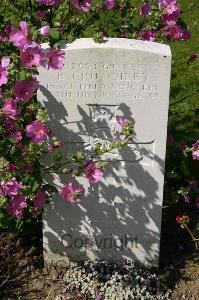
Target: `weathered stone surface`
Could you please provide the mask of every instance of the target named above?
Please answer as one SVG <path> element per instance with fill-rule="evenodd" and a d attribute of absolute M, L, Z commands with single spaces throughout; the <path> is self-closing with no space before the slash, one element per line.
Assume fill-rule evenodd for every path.
<path fill-rule="evenodd" d="M 136 133 L 135 141 L 120 153 L 113 151 L 101 158 L 108 161 L 104 179 L 98 184 L 90 186 L 84 177 L 81 181 L 87 191 L 80 204 L 72 206 L 56 195 L 53 203 L 46 206 L 43 218 L 44 249 L 45 259 L 61 260 L 100 259 L 116 259 L 122 256 L 135 259 L 149 266 L 158 266 L 163 191 L 165 154 L 169 92 L 171 56 L 169 47 L 161 44 L 125 39 L 111 39 L 101 44 L 96 44 L 90 39 L 80 39 L 66 47 L 65 68 L 60 71 L 53 71 L 40 70 L 40 78 L 41 88 L 38 94 L 38 98 L 48 110 L 50 118 L 50 126 L 55 134 L 59 136 L 65 143 L 66 150 L 85 149 L 89 152 L 93 144 L 98 143 L 108 144 L 118 136 L 118 127 L 116 119 L 120 116 L 129 119 L 133 117 L 136 121 L 135 129 Z M 54 179 L 58 186 L 67 182 L 66 175 Z"/>

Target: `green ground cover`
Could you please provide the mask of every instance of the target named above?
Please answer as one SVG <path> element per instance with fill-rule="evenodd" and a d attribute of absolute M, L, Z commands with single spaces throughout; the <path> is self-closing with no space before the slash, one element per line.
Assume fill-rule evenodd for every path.
<path fill-rule="evenodd" d="M 188 24 L 188 28 L 192 33 L 191 39 L 185 42 L 171 42 L 170 44 L 173 58 L 172 69 L 171 88 L 170 103 L 173 103 L 182 99 L 187 96 L 192 95 L 192 96 L 177 104 L 170 106 L 170 110 L 169 129 L 177 134 L 178 139 L 185 140 L 190 140 L 198 137 L 199 129 L 199 89 L 199 63 L 198 59 L 192 63 L 188 64 L 187 61 L 188 56 L 193 53 L 199 53 L 199 0 L 194 0 L 190 2 L 186 0 L 179 1 L 182 8 L 184 21 Z"/>
<path fill-rule="evenodd" d="M 180 143 L 183 149 L 183 144 L 190 146 L 199 138 L 199 57 L 193 62 L 187 63 L 188 58 L 192 53 L 199 54 L 199 4 L 198 0 L 189 1 L 181 0 L 180 2 L 183 18 L 191 32 L 191 37 L 187 42 L 178 41 L 170 43 L 172 54 L 172 69 L 171 82 L 170 101 L 168 133 L 172 135 L 177 142 L 178 145 L 167 145 L 166 171 L 165 174 L 165 190 L 166 194 L 165 199 L 165 203 L 170 205 L 172 203 L 176 201 L 182 203 L 182 212 L 192 208 L 186 206 L 181 196 L 176 192 L 182 187 L 186 187 L 190 181 L 194 180 L 199 181 L 198 168 L 199 164 L 198 161 L 193 161 L 192 158 L 184 156 L 182 151 L 178 147 Z M 195 216 L 195 221 L 196 223 L 199 217 Z M 195 211 L 195 205 L 192 209 Z"/>

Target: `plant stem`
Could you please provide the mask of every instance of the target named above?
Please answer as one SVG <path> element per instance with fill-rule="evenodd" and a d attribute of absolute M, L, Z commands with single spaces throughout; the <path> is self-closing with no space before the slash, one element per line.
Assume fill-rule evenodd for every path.
<path fill-rule="evenodd" d="M 198 242 L 197 242 L 199 239 L 196 239 L 196 238 L 191 231 L 187 225 L 188 224 L 183 224 L 184 228 L 187 230 L 190 235 L 192 239 L 195 244 L 195 247 L 198 252 Z"/>
<path fill-rule="evenodd" d="M 185 100 L 189 98 L 195 94 L 199 94 L 199 91 L 194 91 L 193 93 L 175 102 L 170 104 L 169 106 L 172 106 Z"/>

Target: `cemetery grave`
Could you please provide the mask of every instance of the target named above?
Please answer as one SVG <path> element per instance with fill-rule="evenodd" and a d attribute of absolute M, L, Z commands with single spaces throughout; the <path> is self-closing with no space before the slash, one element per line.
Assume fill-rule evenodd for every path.
<path fill-rule="evenodd" d="M 41 85 L 38 98 L 47 110 L 49 115 L 49 125 L 55 134 L 60 136 L 65 145 L 66 150 L 73 148 L 77 151 L 83 149 L 92 155 L 92 150 L 97 143 L 104 144 L 110 143 L 116 139 L 119 131 L 118 118 L 135 119 L 135 139 L 126 146 L 122 151 L 114 150 L 103 155 L 100 159 L 104 161 L 108 161 L 106 177 L 95 188 L 90 187 L 83 178 L 83 185 L 88 191 L 84 199 L 77 207 L 58 200 L 56 195 L 53 203 L 46 206 L 44 214 L 44 255 L 47 260 L 54 260 L 116 259 L 122 256 L 135 259 L 149 266 L 158 266 L 164 174 L 164 168 L 169 92 L 171 55 L 168 46 L 141 41 L 125 39 L 114 39 L 106 40 L 101 44 L 97 44 L 90 39 L 80 39 L 67 46 L 65 52 L 65 67 L 60 71 L 48 71 L 41 67 L 39 79 Z M 63 183 L 67 179 L 60 177 Z M 59 186 L 59 181 L 55 178 L 55 182 Z"/>
<path fill-rule="evenodd" d="M 102 0 L 3 0 L 0 9 L 0 230 L 0 299 L 7 300 L 92 300 L 133 300 L 199 299 L 199 258 L 198 254 L 199 246 L 199 181 L 198 172 L 199 154 L 198 117 L 199 113 L 198 98 L 199 69 L 198 64 L 198 19 L 199 5 L 197 0 L 148 0 L 144 1 Z"/>

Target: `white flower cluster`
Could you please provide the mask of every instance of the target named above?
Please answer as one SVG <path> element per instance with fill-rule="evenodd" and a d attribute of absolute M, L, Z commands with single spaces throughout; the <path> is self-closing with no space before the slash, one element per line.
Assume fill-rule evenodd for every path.
<path fill-rule="evenodd" d="M 158 286 L 159 288 L 158 278 L 147 270 L 139 266 L 131 261 L 124 260 L 116 262 L 106 262 L 102 261 L 98 262 L 85 261 L 81 266 L 71 266 L 66 272 L 63 279 L 66 286 L 65 292 L 77 292 L 86 298 L 84 299 L 107 300 L 168 300 L 171 292 L 169 290 L 164 294 L 158 292 Z M 63 296 L 59 296 L 55 299 L 58 300 L 63 299 Z"/>

